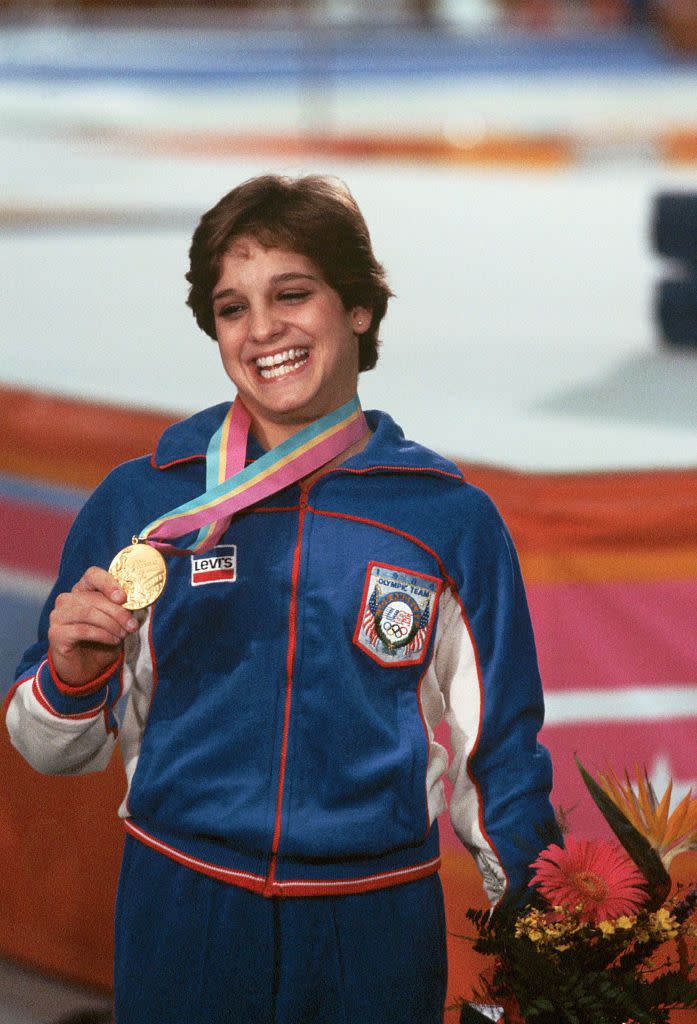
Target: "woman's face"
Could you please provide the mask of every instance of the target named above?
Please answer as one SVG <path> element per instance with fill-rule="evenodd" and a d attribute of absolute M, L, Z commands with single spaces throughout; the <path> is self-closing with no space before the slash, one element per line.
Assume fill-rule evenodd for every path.
<path fill-rule="evenodd" d="M 358 308 L 346 311 L 337 292 L 327 283 L 314 263 L 305 256 L 281 248 L 265 247 L 249 236 L 237 239 L 222 261 L 219 279 L 213 291 L 213 313 L 222 362 L 252 418 L 252 428 L 264 447 L 273 447 L 309 423 L 349 401 L 356 394 L 358 371 L 358 335 L 370 327 L 370 310 Z"/>

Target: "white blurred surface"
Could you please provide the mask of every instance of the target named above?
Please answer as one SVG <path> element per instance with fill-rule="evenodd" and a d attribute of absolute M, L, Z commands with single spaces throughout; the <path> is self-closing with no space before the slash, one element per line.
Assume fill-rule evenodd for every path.
<path fill-rule="evenodd" d="M 185 412 L 230 395 L 212 343 L 198 331 L 184 302 L 188 243 L 198 216 L 239 181 L 264 171 L 337 173 L 348 182 L 361 205 L 396 295 L 384 324 L 381 363 L 360 381 L 363 404 L 388 408 L 412 436 L 441 451 L 466 459 L 540 471 L 697 465 L 697 353 L 672 352 L 659 346 L 651 312 L 655 282 L 666 269 L 652 256 L 649 236 L 652 199 L 663 188 L 697 189 L 697 167 L 673 170 L 655 158 L 650 133 L 655 127 L 697 121 L 697 75 L 687 67 L 662 77 L 644 74 L 597 80 L 593 90 L 581 76 L 551 80 L 488 77 L 337 81 L 326 96 L 288 85 L 241 82 L 184 89 L 181 84 L 104 82 L 5 82 L 0 90 L 0 215 L 7 225 L 0 238 L 0 326 L 5 354 L 0 379 L 8 384 Z M 498 129 L 580 132 L 582 159 L 573 167 L 545 171 L 387 161 L 210 156 L 194 151 L 207 132 L 308 131 L 314 122 L 334 130 L 467 131 Z M 13 215 L 64 210 L 63 224 L 18 229 Z M 161 134 L 180 130 L 193 145 L 183 154 Z M 71 217 L 89 210 L 98 222 L 80 226 Z M 99 224 L 100 211 L 121 216 L 122 224 Z"/>

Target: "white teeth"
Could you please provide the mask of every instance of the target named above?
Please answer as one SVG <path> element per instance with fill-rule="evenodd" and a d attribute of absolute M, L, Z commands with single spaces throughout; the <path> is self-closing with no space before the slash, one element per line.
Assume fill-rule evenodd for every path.
<path fill-rule="evenodd" d="M 305 361 L 309 354 L 307 349 L 299 348 L 294 348 L 269 356 L 263 356 L 256 359 L 255 363 L 262 377 L 266 379 L 279 376 L 293 369 L 297 369 Z"/>
<path fill-rule="evenodd" d="M 305 358 L 302 358 L 298 361 L 291 364 L 286 364 L 279 366 L 274 366 L 271 368 L 260 369 L 260 375 L 265 379 L 271 379 L 283 376 L 303 365 Z"/>

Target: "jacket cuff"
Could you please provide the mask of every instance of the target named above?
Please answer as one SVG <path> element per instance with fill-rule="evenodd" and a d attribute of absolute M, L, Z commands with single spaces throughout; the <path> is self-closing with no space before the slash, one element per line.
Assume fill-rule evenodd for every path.
<path fill-rule="evenodd" d="M 56 671 L 50 653 L 48 657 L 40 666 L 34 681 L 34 692 L 40 703 L 50 712 L 61 717 L 88 717 L 96 715 L 103 708 L 107 701 L 109 681 L 120 669 L 123 659 L 122 653 L 95 679 L 76 687 L 69 686 L 61 680 Z"/>

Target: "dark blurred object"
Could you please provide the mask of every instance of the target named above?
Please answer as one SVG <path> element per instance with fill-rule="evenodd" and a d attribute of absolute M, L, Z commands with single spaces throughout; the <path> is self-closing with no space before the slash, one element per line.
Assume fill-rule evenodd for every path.
<path fill-rule="evenodd" d="M 427 28 L 436 26 L 438 20 L 437 16 L 440 5 L 439 0 L 407 0 L 406 7 L 412 18 L 415 22 Z"/>
<path fill-rule="evenodd" d="M 113 0 L 61 0 L 60 6 L 91 10 L 97 9 L 105 11 L 127 8 L 144 9 L 194 9 L 210 7 L 223 12 L 227 10 L 238 11 L 252 11 L 262 6 L 258 0 L 121 0 L 117 3 Z M 263 7 L 283 8 L 296 6 L 283 0 L 266 0 Z"/>
<path fill-rule="evenodd" d="M 650 22 L 653 16 L 653 5 L 652 0 L 627 0 L 628 11 L 629 15 L 629 23 L 636 25 L 644 25 Z"/>
<path fill-rule="evenodd" d="M 240 17 L 264 18 L 282 16 L 300 25 L 306 22 L 329 24 L 339 11 L 339 21 L 372 22 L 375 11 L 384 10 L 379 20 L 383 22 L 407 23 L 425 28 L 437 28 L 450 19 L 458 5 L 437 0 L 392 0 L 387 4 L 362 4 L 357 0 L 334 4 L 324 0 L 47 0 L 0 0 L 0 13 L 22 16 L 51 13 L 82 17 L 99 17 L 113 13 L 134 12 L 139 16 L 187 15 L 201 10 L 223 15 L 227 12 Z M 688 39 L 689 33 L 685 28 L 696 0 L 488 0 L 491 8 L 501 12 L 506 23 L 527 31 L 556 34 L 579 29 L 604 32 L 620 29 L 628 25 L 641 25 L 654 20 L 654 12 L 660 10 L 666 36 L 676 34 L 680 41 Z M 472 7 L 484 6 L 487 0 L 479 0 Z"/>
<path fill-rule="evenodd" d="M 112 1011 L 108 1010 L 86 1010 L 82 1011 L 77 1011 L 60 1018 L 55 1024 L 112 1024 L 114 1019 Z"/>
<path fill-rule="evenodd" d="M 659 283 L 656 300 L 656 314 L 663 338 L 669 345 L 697 349 L 697 274 L 684 279 L 663 281 Z"/>
<path fill-rule="evenodd" d="M 221 13 L 228 11 L 263 15 L 280 12 L 297 18 L 301 24 L 303 20 L 332 19 L 331 5 L 322 0 L 51 0 L 50 4 L 38 0 L 0 0 L 0 11 L 29 14 L 49 10 L 55 12 L 104 12 L 134 9 L 138 11 L 188 11 L 208 8 Z M 442 5 L 440 0 L 392 0 L 395 20 L 401 21 L 405 19 L 424 27 L 437 27 Z M 361 5 L 354 2 L 353 7 L 356 16 L 360 15 Z M 608 0 L 612 2 L 624 3 L 628 0 Z"/>
<path fill-rule="evenodd" d="M 656 7 L 655 21 L 665 41 L 674 49 L 683 54 L 697 54 L 697 3 L 693 0 L 658 0 Z"/>
<path fill-rule="evenodd" d="M 655 294 L 654 311 L 663 340 L 669 345 L 697 349 L 697 194 L 679 190 L 679 193 L 660 193 L 654 200 L 651 230 L 651 240 L 654 252 L 670 260 L 673 276 L 659 283 Z"/>
<path fill-rule="evenodd" d="M 654 201 L 652 232 L 652 238 L 654 249 L 658 254 L 672 260 L 677 260 L 697 270 L 697 193 L 688 192 L 660 193 Z"/>
<path fill-rule="evenodd" d="M 687 192 L 668 192 L 659 194 L 654 201 L 651 234 L 652 245 L 655 252 L 671 261 L 674 276 L 660 282 L 656 291 L 654 312 L 664 341 L 671 346 L 697 349 L 697 193 Z"/>
<path fill-rule="evenodd" d="M 499 0 L 505 24 L 527 31 L 556 34 L 578 31 L 611 32 L 621 31 L 629 26 L 644 26 L 652 19 L 655 0 Z"/>

